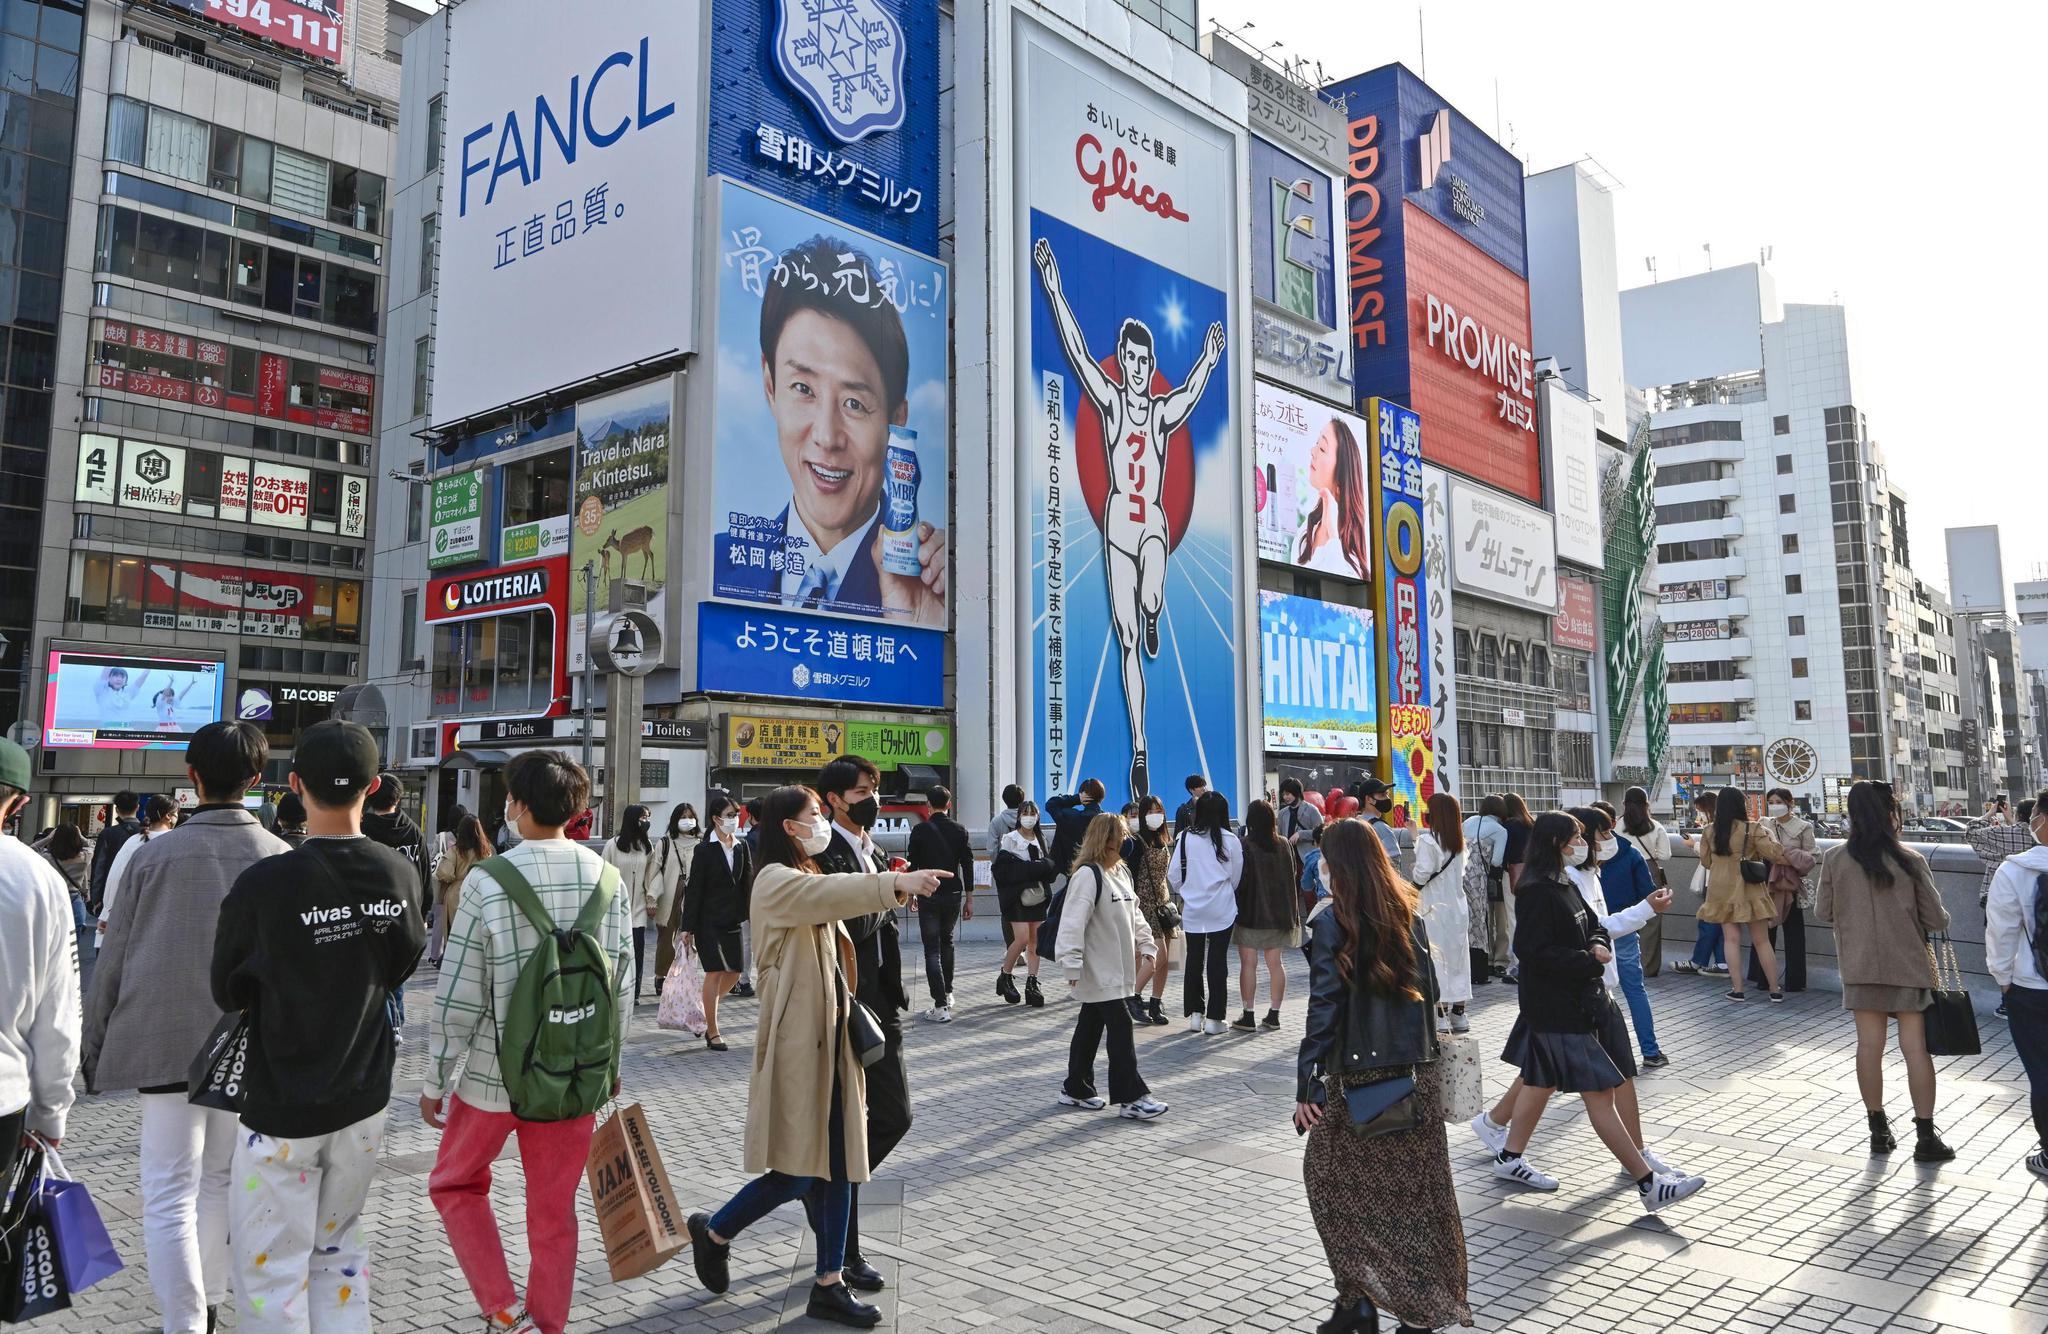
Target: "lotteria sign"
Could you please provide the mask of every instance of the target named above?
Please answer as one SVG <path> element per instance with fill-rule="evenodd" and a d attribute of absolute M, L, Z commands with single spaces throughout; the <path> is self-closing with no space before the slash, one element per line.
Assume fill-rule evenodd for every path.
<path fill-rule="evenodd" d="M 426 618 L 430 621 L 459 619 L 543 605 L 552 605 L 562 600 L 561 593 L 567 558 L 514 567 L 507 567 L 483 573 L 438 578 L 430 582 Z"/>

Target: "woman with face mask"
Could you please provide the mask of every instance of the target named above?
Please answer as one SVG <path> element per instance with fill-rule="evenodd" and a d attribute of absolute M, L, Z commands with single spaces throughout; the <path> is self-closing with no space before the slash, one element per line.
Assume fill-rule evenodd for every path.
<path fill-rule="evenodd" d="M 1782 873 L 1787 881 L 1796 876 L 1799 882 L 1780 925 L 1769 930 L 1769 939 L 1782 964 L 1784 992 L 1803 992 L 1806 988 L 1805 909 L 1810 906 L 1817 882 L 1814 874 L 1793 872 L 1789 867 Z M 1797 814 L 1790 790 L 1776 787 L 1766 794 L 1766 819 L 1763 826 L 1784 850 L 1801 852 L 1817 860 L 1816 833 L 1813 824 Z M 1761 987 L 1767 984 L 1758 956 L 1752 951 L 1747 976 L 1749 983 Z"/>
<path fill-rule="evenodd" d="M 718 1001 L 732 988 L 742 969 L 741 925 L 750 917 L 750 899 L 755 879 L 753 852 L 738 831 L 739 806 L 725 793 L 712 794 L 706 807 L 712 834 L 697 843 L 692 853 L 679 916 L 682 948 L 696 951 L 704 972 L 703 1001 L 706 1022 L 705 1039 L 708 1050 L 725 1051 L 717 1016 Z"/>
<path fill-rule="evenodd" d="M 1515 954 L 1520 963 L 1519 1017 L 1502 1058 L 1520 1067 L 1511 1119 L 1494 1152 L 1494 1174 L 1536 1190 L 1555 1191 L 1558 1180 L 1533 1168 L 1523 1156 L 1549 1098 L 1557 1091 L 1579 1093 L 1595 1132 L 1635 1183 L 1641 1205 L 1651 1213 L 1691 1196 L 1706 1185 L 1704 1177 L 1671 1173 L 1641 1147 L 1617 1104 L 1617 1090 L 1628 1086 L 1635 1066 L 1615 1060 L 1612 1024 L 1619 1021 L 1604 979 L 1613 960 L 1612 935 L 1580 892 L 1583 882 L 1570 873 L 1597 861 L 1597 853 L 1581 822 L 1571 814 L 1549 811 L 1532 822 L 1525 848 L 1523 877 L 1517 884 Z M 1492 1148 L 1500 1127 L 1497 1110 L 1484 1127 L 1475 1121 L 1474 1131 Z M 1625 1028 L 1618 1048 L 1627 1057 Z"/>
<path fill-rule="evenodd" d="M 682 895 L 695 848 L 702 838 L 699 818 L 693 805 L 685 801 L 673 808 L 665 834 L 656 843 L 649 875 L 651 918 L 657 929 L 655 988 L 658 997 L 674 960 L 675 939 L 678 932 Z"/>
<path fill-rule="evenodd" d="M 1041 828 L 1041 813 L 1036 803 L 1025 800 L 1016 809 L 1016 827 L 1001 835 L 992 868 L 1008 945 L 996 985 L 996 992 L 1008 1005 L 1022 1002 L 1041 1008 L 1045 1002 L 1038 981 L 1040 958 L 1036 947 L 1039 927 L 1046 917 L 1051 885 L 1059 873 L 1048 855 Z M 1026 990 L 1020 996 L 1012 973 L 1021 955 L 1027 967 Z"/>
<path fill-rule="evenodd" d="M 853 1042 L 858 1033 L 875 1031 L 872 1015 L 863 1022 L 853 1011 L 854 948 L 841 920 L 892 912 L 913 897 L 927 897 L 951 875 L 937 870 L 826 875 L 813 859 L 832 843 L 832 827 L 812 789 L 784 786 L 762 801 L 759 872 L 753 879 L 752 917 L 759 942 L 761 1018 L 750 1084 L 743 1163 L 755 1177 L 714 1214 L 692 1213 L 687 1222 L 696 1273 L 707 1291 L 723 1294 L 730 1285 L 730 1245 L 740 1233 L 780 1206 L 817 1195 L 816 1279 L 806 1308 L 809 1317 L 866 1328 L 880 1323 L 880 1311 L 852 1296 L 843 1277 L 854 1184 L 870 1179 L 865 1069 Z M 713 800 L 714 836 L 698 848 L 724 859 L 727 833 L 716 824 L 723 807 Z"/>
<path fill-rule="evenodd" d="M 1140 813 L 1122 847 L 1122 858 L 1131 875 L 1141 913 L 1158 949 L 1146 968 L 1142 959 L 1138 979 L 1138 994 L 1132 998 L 1132 1020 L 1149 1025 L 1164 1025 L 1170 1022 L 1162 1011 L 1164 989 L 1170 969 L 1168 961 L 1169 943 L 1176 932 L 1181 904 L 1166 882 L 1171 839 L 1168 814 L 1160 797 L 1149 794 L 1138 803 Z M 1176 925 L 1168 925 L 1163 917 L 1169 911 Z M 1148 985 L 1152 994 L 1148 1001 L 1141 998 Z"/>
<path fill-rule="evenodd" d="M 605 844 L 601 855 L 605 861 L 619 869 L 621 883 L 618 893 L 631 906 L 636 1001 L 642 991 L 645 939 L 650 918 L 647 908 L 650 887 L 648 874 L 653 848 L 650 836 L 651 812 L 645 805 L 628 805 L 622 815 L 620 832 Z"/>

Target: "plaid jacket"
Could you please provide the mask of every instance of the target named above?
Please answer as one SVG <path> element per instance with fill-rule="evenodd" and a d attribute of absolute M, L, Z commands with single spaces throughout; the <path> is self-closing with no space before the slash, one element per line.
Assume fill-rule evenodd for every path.
<path fill-rule="evenodd" d="M 1982 825 L 1970 831 L 1967 836 L 1969 844 L 1985 866 L 1980 889 L 1980 908 L 1986 906 L 1991 885 L 2005 858 L 2026 851 L 2036 845 L 2029 825 L 2024 823 L 2009 823 L 2002 825 Z"/>
<path fill-rule="evenodd" d="M 539 943 L 539 934 L 480 864 L 463 882 L 439 978 L 430 1039 L 428 1076 L 422 1095 L 441 1098 L 452 1091 L 477 1110 L 507 1112 L 512 1110 L 499 1068 L 500 1017 L 508 1007 L 523 965 Z M 565 839 L 527 840 L 503 854 L 530 881 L 544 909 L 560 927 L 572 922 L 589 898 L 605 863 L 595 854 Z M 621 888 L 599 928 L 598 942 L 611 962 L 623 1038 L 634 1005 L 630 918 L 635 905 Z M 466 1055 L 459 1084 L 454 1084 L 457 1063 Z"/>

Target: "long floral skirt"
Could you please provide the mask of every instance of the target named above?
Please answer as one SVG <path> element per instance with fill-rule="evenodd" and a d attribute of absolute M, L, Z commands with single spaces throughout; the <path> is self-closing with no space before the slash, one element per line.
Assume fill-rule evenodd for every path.
<path fill-rule="evenodd" d="M 1347 1129 L 1342 1089 L 1404 1075 L 1405 1068 L 1329 1080 L 1325 1115 L 1309 1135 L 1303 1164 L 1308 1201 L 1335 1280 L 1339 1300 L 1349 1304 L 1368 1299 L 1387 1317 L 1425 1328 L 1475 1324 L 1467 1298 L 1467 1250 L 1449 1161 L 1438 1065 L 1427 1064 L 1414 1068 L 1424 1127 L 1363 1140 Z"/>

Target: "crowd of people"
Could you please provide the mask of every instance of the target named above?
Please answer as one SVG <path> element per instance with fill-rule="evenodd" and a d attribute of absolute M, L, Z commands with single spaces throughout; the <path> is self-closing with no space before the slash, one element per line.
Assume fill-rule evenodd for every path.
<path fill-rule="evenodd" d="M 695 1273 L 710 1293 L 728 1290 L 731 1246 L 773 1209 L 801 1203 L 818 1241 L 810 1316 L 871 1328 L 885 1279 L 861 1250 L 860 1187 L 905 1139 L 913 1121 L 902 1017 L 911 1012 L 898 912 L 914 904 L 931 1024 L 955 1019 L 957 929 L 972 918 L 976 851 L 942 786 L 900 858 L 877 846 L 879 769 L 851 754 L 743 806 L 721 791 L 667 815 L 630 805 L 599 850 L 571 835 L 589 805 L 589 776 L 559 752 L 526 751 L 506 766 L 508 836 L 495 849 L 477 816 L 459 810 L 432 847 L 405 815 L 369 732 L 325 722 L 300 737 L 274 830 L 244 802 L 269 757 L 259 729 L 225 721 L 200 729 L 185 755 L 197 808 L 125 794 L 94 844 L 57 830 L 41 848 L 0 837 L 0 1110 L 0 1182 L 26 1143 L 60 1144 L 77 1090 L 137 1093 L 145 1266 L 167 1331 L 210 1331 L 231 1288 L 245 1329 L 371 1329 L 370 1256 L 363 1223 L 388 1118 L 406 984 L 423 958 L 437 968 L 419 1116 L 441 1136 L 427 1189 L 487 1330 L 556 1333 L 566 1326 L 577 1268 L 577 1199 L 599 1108 L 618 1094 L 620 1050 L 636 1002 L 663 987 L 680 953 L 701 966 L 706 1049 L 724 1053 L 720 1001 L 757 997 L 739 1192 L 685 1222 Z M 1647 1213 L 1678 1205 L 1708 1184 L 1646 1139 L 1635 1081 L 1665 1064 L 1645 979 L 1658 973 L 1674 845 L 1696 853 L 1700 947 L 1674 971 L 1726 975 L 1728 1003 L 1804 989 L 1806 919 L 1832 925 L 1874 1155 L 1897 1148 L 1884 1102 L 1884 1054 L 1896 1032 L 1921 1162 L 1952 1159 L 1933 1122 L 1935 1079 L 1923 1017 L 1939 984 L 1927 942 L 1949 923 L 1926 860 L 1900 840 L 1900 808 L 1886 784 L 1858 781 L 1847 795 L 1848 839 L 1816 862 L 1813 826 L 1775 789 L 1760 820 L 1737 788 L 1703 795 L 1696 835 L 1665 830 L 1636 788 L 1622 802 L 1536 812 L 1511 792 L 1484 796 L 1470 815 L 1450 792 L 1431 793 L 1411 829 L 1396 829 L 1391 790 L 1369 778 L 1334 802 L 1290 779 L 1235 818 L 1225 795 L 1194 775 L 1172 816 L 1156 794 L 1112 811 L 1098 779 L 1038 803 L 1012 784 L 985 838 L 1005 943 L 994 1003 L 1042 1008 L 1060 983 L 1074 1022 L 1057 1106 L 1145 1123 L 1170 1112 L 1140 1072 L 1136 1029 L 1161 1024 L 1174 969 L 1186 1030 L 1205 1038 L 1287 1029 L 1287 953 L 1306 953 L 1293 1124 L 1306 1138 L 1304 1185 L 1338 1293 L 1322 1334 L 1473 1323 L 1447 1131 L 1452 1050 L 1467 1050 L 1477 987 L 1513 987 L 1517 1015 L 1498 1059 L 1512 1068 L 1503 1093 L 1468 1122 L 1498 1178 L 1530 1190 L 1560 1187 L 1530 1156 L 1551 1098 L 1575 1093 Z M 2048 1127 L 2048 801 L 2020 805 L 2027 844 L 2009 838 L 1984 884 L 1988 955 L 2031 1086 L 2037 1133 Z M 493 1166 L 511 1139 L 522 1157 L 529 1269 L 512 1279 L 490 1194 Z M 27 755 L 0 742 L 0 823 L 26 802 Z M 226 1050 L 243 1063 L 231 1097 L 207 1060 Z M 2025 1166 L 2048 1178 L 2040 1147 Z"/>

